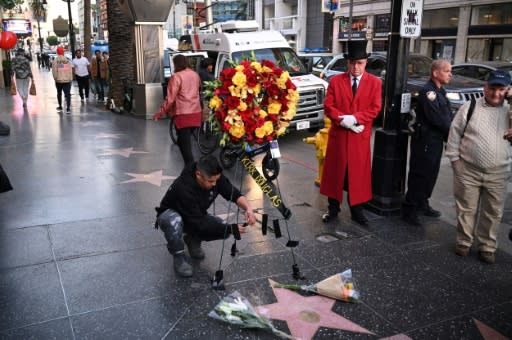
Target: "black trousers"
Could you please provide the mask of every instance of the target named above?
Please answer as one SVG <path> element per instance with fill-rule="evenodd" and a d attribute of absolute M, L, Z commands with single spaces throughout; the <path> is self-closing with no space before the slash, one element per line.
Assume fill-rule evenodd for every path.
<path fill-rule="evenodd" d="M 84 99 L 84 91 L 85 93 L 85 98 L 89 98 L 89 89 L 90 91 L 89 82 L 89 76 L 79 76 L 77 75 L 75 76 L 78 84 L 79 94 L 81 99 Z"/>
<path fill-rule="evenodd" d="M 179 213 L 171 209 L 168 209 L 160 214 L 157 219 L 158 226 L 163 232 L 167 242 L 167 247 L 170 253 L 174 254 L 182 252 L 184 249 L 183 234 L 186 233 L 202 241 L 212 241 L 227 238 L 231 233 L 231 226 L 227 226 L 219 217 L 211 215 L 206 215 L 201 219 L 197 225 L 185 225 Z"/>
<path fill-rule="evenodd" d="M 403 206 L 403 212 L 412 214 L 427 207 L 429 198 L 431 197 L 439 172 L 443 150 L 444 142 L 442 138 L 429 136 L 425 138 L 415 138 L 411 139 L 408 181 L 408 187 Z"/>
<path fill-rule="evenodd" d="M 59 106 L 60 107 L 62 107 L 62 92 L 64 92 L 66 103 L 67 108 L 71 107 L 70 106 L 71 96 L 70 89 L 71 91 L 71 82 L 66 82 L 68 83 L 56 83 L 57 93 L 57 98 Z"/>
<path fill-rule="evenodd" d="M 185 165 L 194 162 L 194 159 L 192 149 L 192 139 L 193 131 L 198 128 L 194 127 L 187 127 L 185 128 L 177 129 L 177 143 L 183 158 Z"/>

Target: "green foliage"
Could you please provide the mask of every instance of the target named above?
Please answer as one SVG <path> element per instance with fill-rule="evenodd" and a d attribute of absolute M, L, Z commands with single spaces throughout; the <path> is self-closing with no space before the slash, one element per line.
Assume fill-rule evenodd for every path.
<path fill-rule="evenodd" d="M 46 42 L 51 46 L 55 46 L 59 44 L 59 40 L 57 36 L 49 36 L 48 38 L 47 36 Z"/>

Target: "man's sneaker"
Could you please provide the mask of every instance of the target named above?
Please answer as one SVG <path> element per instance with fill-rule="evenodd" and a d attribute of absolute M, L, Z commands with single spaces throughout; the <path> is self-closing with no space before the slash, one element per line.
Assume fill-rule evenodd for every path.
<path fill-rule="evenodd" d="M 66 112 L 68 113 L 72 112 L 71 111 L 70 107 L 67 107 Z"/>
<path fill-rule="evenodd" d="M 62 106 L 58 106 L 57 109 L 58 111 L 62 111 L 63 110 Z"/>
<path fill-rule="evenodd" d="M 441 216 L 441 212 L 432 208 L 430 205 L 427 205 L 427 206 L 423 213 L 425 216 L 438 218 L 439 217 Z"/>
<path fill-rule="evenodd" d="M 191 236 L 185 233 L 184 237 L 184 241 L 188 248 L 189 253 L 192 258 L 197 259 L 203 259 L 205 258 L 205 254 L 202 248 L 201 247 L 201 241 L 198 239 Z"/>
<path fill-rule="evenodd" d="M 455 247 L 455 253 L 459 256 L 465 257 L 469 255 L 470 249 L 470 247 L 465 245 L 457 244 Z"/>
<path fill-rule="evenodd" d="M 188 257 L 182 252 L 182 253 L 177 254 L 173 255 L 174 259 L 174 269 L 176 273 L 182 277 L 191 277 L 193 274 L 193 270 Z"/>
<path fill-rule="evenodd" d="M 495 254 L 492 252 L 480 251 L 479 254 L 479 260 L 485 263 L 490 264 L 494 264 L 495 262 Z"/>

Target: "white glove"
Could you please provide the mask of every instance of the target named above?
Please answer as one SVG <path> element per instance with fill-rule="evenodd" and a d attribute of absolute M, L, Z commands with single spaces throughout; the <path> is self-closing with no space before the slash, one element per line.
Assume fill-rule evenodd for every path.
<path fill-rule="evenodd" d="M 340 125 L 345 128 L 349 128 L 356 124 L 357 121 L 353 115 L 344 115 L 339 117 L 343 120 L 341 120 Z"/>
<path fill-rule="evenodd" d="M 356 133 L 361 133 L 364 129 L 364 125 L 354 125 L 349 128 L 349 129 Z"/>

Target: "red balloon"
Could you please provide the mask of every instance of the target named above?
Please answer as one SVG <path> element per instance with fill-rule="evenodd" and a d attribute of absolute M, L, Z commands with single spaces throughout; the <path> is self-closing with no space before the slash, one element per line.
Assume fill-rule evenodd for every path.
<path fill-rule="evenodd" d="M 5 32 L 1 32 L 0 43 L 0 48 L 5 49 L 10 49 L 16 46 L 17 42 L 17 37 L 15 33 L 8 31 L 3 31 Z"/>

